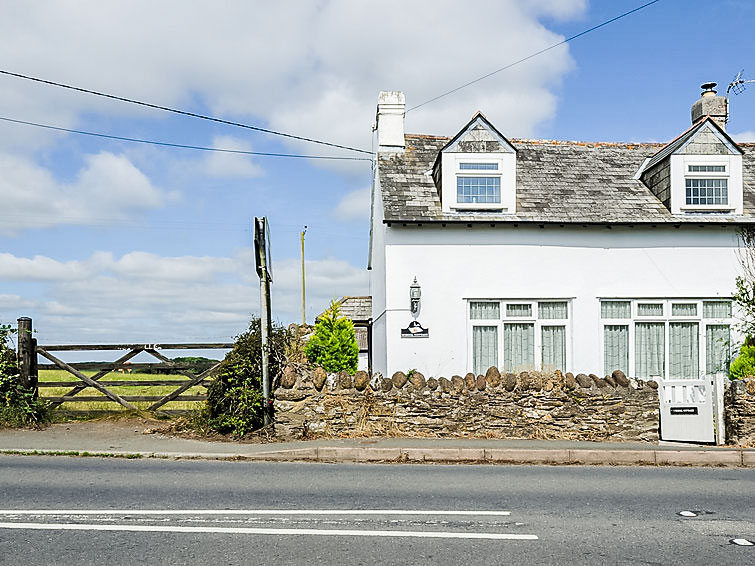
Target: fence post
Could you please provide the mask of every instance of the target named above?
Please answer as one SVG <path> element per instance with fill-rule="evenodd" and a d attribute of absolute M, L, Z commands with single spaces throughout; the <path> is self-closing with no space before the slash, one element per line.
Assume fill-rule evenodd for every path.
<path fill-rule="evenodd" d="M 32 319 L 28 317 L 20 317 L 18 321 L 17 352 L 17 359 L 19 370 L 20 383 L 25 387 L 32 387 L 36 389 L 37 381 L 34 369 L 36 365 L 36 349 L 34 345 L 34 340 L 32 336 Z"/>

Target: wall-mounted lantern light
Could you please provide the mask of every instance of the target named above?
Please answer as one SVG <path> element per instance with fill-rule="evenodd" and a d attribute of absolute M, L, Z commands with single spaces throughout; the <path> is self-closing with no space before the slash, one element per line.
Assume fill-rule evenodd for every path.
<path fill-rule="evenodd" d="M 416 276 L 413 282 L 410 286 L 410 310 L 413 315 L 418 314 L 419 310 L 421 291 L 420 285 L 417 282 Z"/>

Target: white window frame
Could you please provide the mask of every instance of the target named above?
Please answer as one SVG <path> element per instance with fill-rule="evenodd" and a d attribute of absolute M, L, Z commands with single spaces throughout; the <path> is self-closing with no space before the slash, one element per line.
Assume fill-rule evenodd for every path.
<path fill-rule="evenodd" d="M 566 340 L 565 367 L 561 371 L 566 372 L 570 366 L 572 358 L 572 340 L 571 321 L 573 317 L 572 308 L 572 300 L 568 298 L 510 299 L 470 298 L 465 300 L 467 327 L 467 367 L 473 372 L 474 355 L 473 348 L 473 326 L 496 326 L 498 330 L 497 358 L 499 370 L 504 371 L 503 363 L 504 359 L 504 324 L 509 323 L 532 323 L 534 327 L 534 371 L 542 371 L 542 326 L 565 326 Z M 478 319 L 472 320 L 470 316 L 470 306 L 472 302 L 480 302 L 499 303 L 500 319 Z M 567 311 L 567 319 L 539 319 L 538 304 L 542 302 L 559 302 L 566 303 Z M 531 309 L 531 316 L 507 316 L 506 304 L 529 304 Z"/>
<path fill-rule="evenodd" d="M 456 202 L 456 208 L 463 209 L 503 209 L 504 187 L 502 175 L 503 165 L 503 159 L 493 159 L 480 156 L 480 159 L 474 158 L 460 158 L 456 159 L 456 166 L 454 182 L 454 191 Z M 494 178 L 498 179 L 499 198 L 497 202 L 479 203 L 474 203 L 460 202 L 458 199 L 458 179 L 463 177 L 466 178 Z M 461 169 L 462 164 L 493 164 L 497 166 L 496 170 L 484 169 Z"/>
<path fill-rule="evenodd" d="M 636 299 L 635 298 L 600 298 L 598 307 L 600 316 L 600 303 L 615 301 L 631 301 L 631 318 L 600 318 L 600 336 L 601 360 L 605 360 L 605 327 L 620 325 L 629 326 L 628 363 L 628 375 L 636 376 L 635 359 L 635 327 L 637 323 L 650 322 L 664 322 L 664 372 L 663 379 L 669 379 L 670 341 L 670 323 L 679 322 L 698 323 L 698 371 L 701 377 L 705 376 L 707 364 L 706 337 L 706 330 L 708 325 L 728 325 L 732 334 L 734 326 L 734 315 L 728 318 L 703 318 L 703 302 L 727 302 L 732 305 L 732 299 L 719 297 L 709 298 L 686 298 L 658 299 L 646 298 Z M 664 316 L 639 316 L 637 306 L 641 303 L 664 303 Z M 696 304 L 696 316 L 672 315 L 672 304 Z"/>
<path fill-rule="evenodd" d="M 671 155 L 671 213 L 676 214 L 712 212 L 742 214 L 742 178 L 741 155 Z M 686 204 L 686 179 L 727 179 L 727 204 Z M 706 172 L 690 171 L 690 166 L 724 166 L 725 172 Z"/>

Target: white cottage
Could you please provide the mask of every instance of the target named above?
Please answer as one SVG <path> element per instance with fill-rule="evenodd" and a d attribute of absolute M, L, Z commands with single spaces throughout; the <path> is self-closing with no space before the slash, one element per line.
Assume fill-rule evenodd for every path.
<path fill-rule="evenodd" d="M 739 228 L 755 222 L 755 145 L 735 143 L 725 132 L 726 102 L 706 83 L 702 97 L 692 107 L 692 126 L 669 144 L 605 143 L 508 139 L 479 112 L 452 138 L 404 133 L 404 93 L 381 92 L 377 112 L 378 151 L 373 193 L 370 249 L 373 369 L 387 374 L 417 368 L 429 376 L 485 372 L 492 365 L 504 371 L 555 368 L 565 371 L 607 374 L 618 368 L 633 377 L 687 378 L 726 368 L 734 335 L 731 296 L 739 269 L 737 254 Z"/>

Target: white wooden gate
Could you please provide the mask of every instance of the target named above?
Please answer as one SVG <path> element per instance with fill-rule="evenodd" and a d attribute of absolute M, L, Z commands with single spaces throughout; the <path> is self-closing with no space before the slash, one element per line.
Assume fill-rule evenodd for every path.
<path fill-rule="evenodd" d="M 723 443 L 722 400 L 723 389 L 722 376 L 707 376 L 701 379 L 687 380 L 667 380 L 659 379 L 660 423 L 660 440 L 669 441 L 711 443 L 716 442 Z"/>

